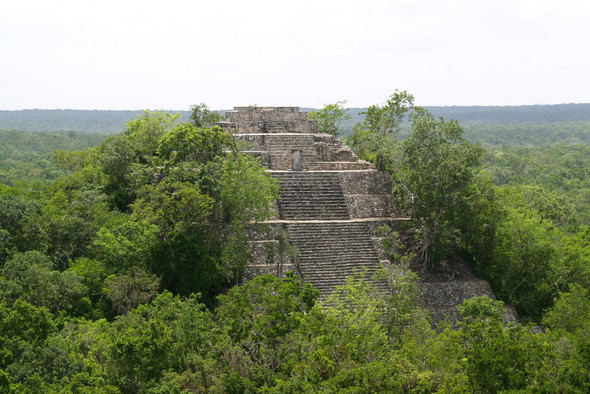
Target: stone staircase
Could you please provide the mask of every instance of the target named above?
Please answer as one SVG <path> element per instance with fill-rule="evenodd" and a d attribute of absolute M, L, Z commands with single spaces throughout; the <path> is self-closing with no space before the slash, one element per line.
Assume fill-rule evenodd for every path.
<path fill-rule="evenodd" d="M 270 121 L 264 123 L 264 127 L 263 131 L 266 133 L 289 133 L 293 128 L 292 122 L 277 122 Z"/>
<path fill-rule="evenodd" d="M 344 285 L 347 277 L 367 270 L 365 277 L 370 280 L 380 267 L 377 252 L 369 235 L 369 231 L 364 223 L 360 222 L 340 221 L 342 222 L 327 221 L 317 223 L 303 222 L 289 223 L 287 227 L 291 243 L 299 249 L 298 267 L 299 271 L 304 281 L 311 284 L 325 296 L 333 292 L 336 286 Z M 373 283 L 382 291 L 387 291 L 388 287 L 387 283 L 383 281 L 377 281 Z"/>
<path fill-rule="evenodd" d="M 333 292 L 336 286 L 344 285 L 347 277 L 366 270 L 366 278 L 370 279 L 380 267 L 378 254 L 366 223 L 351 220 L 341 186 L 338 172 L 299 171 L 273 172 L 280 184 L 278 205 L 281 219 L 288 222 L 286 226 L 290 241 L 299 251 L 297 266 L 302 278 L 319 290 L 324 297 Z M 387 283 L 378 280 L 375 285 L 383 291 L 387 291 Z"/>
<path fill-rule="evenodd" d="M 338 139 L 332 136 L 318 133 L 317 123 L 309 120 L 307 114 L 294 107 L 237 107 L 232 111 L 228 111 L 224 121 L 218 124 L 239 139 L 247 143 L 246 151 L 261 158 L 262 162 L 268 165 L 270 173 L 279 181 L 279 197 L 276 217 L 270 221 L 273 229 L 280 228 L 287 230 L 289 242 L 299 250 L 296 268 L 306 282 L 311 283 L 325 296 L 333 292 L 336 286 L 344 285 L 347 277 L 366 270 L 365 278 L 369 279 L 381 267 L 378 250 L 372 235 L 375 230 L 363 221 L 376 221 L 374 216 L 365 216 L 375 210 L 371 207 L 384 205 L 383 213 L 388 211 L 377 194 L 364 185 L 371 176 L 360 172 L 346 177 L 348 171 L 365 171 L 377 174 L 375 167 L 367 162 L 360 161 L 356 155 Z M 264 239 L 251 240 L 251 246 L 256 259 L 249 274 L 270 272 L 276 257 L 265 255 L 264 251 L 276 243 L 271 233 Z M 377 282 L 377 286 L 385 291 L 387 286 L 386 282 Z"/>
<path fill-rule="evenodd" d="M 312 136 L 303 134 L 271 134 L 265 136 L 265 149 L 269 152 L 271 164 L 271 168 L 277 170 L 287 170 L 292 168 L 291 152 L 294 150 L 300 150 L 302 153 L 302 158 L 306 169 L 313 169 L 314 165 L 317 160 L 317 154 L 314 148 Z"/>
<path fill-rule="evenodd" d="M 279 197 L 279 211 L 283 220 L 343 220 L 350 219 L 345 199 L 341 189 L 337 173 L 305 171 L 307 172 L 300 172 L 272 173 L 280 182 Z"/>

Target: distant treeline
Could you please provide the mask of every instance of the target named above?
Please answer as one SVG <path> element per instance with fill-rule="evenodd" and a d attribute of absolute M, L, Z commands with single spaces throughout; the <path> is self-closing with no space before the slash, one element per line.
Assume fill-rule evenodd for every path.
<path fill-rule="evenodd" d="M 136 118 L 140 115 L 144 114 L 144 110 L 70 110 L 72 109 L 56 110 L 27 109 L 29 110 L 5 111 L 0 111 L 0 130 L 15 130 L 37 132 L 55 132 L 60 133 L 72 131 L 84 134 L 116 134 L 125 130 L 127 122 Z M 188 121 L 189 111 L 161 111 L 164 112 L 174 114 L 178 113 L 181 117 L 182 121 Z"/>
<path fill-rule="evenodd" d="M 590 104 L 560 104 L 556 105 L 509 106 L 462 106 L 426 107 L 435 117 L 442 117 L 446 120 L 458 120 L 465 131 L 464 137 L 472 142 L 480 142 L 488 146 L 499 146 L 503 145 L 520 146 L 546 146 L 558 143 L 563 144 L 590 144 Z M 341 126 L 344 136 L 350 135 L 355 124 L 365 118 L 361 114 L 367 108 L 350 108 L 351 119 L 342 121 Z M 402 126 L 402 135 L 409 132 L 409 119 Z M 307 112 L 312 108 L 305 108 Z"/>
<path fill-rule="evenodd" d="M 0 111 L 0 130 L 15 130 L 39 132 L 64 132 L 73 131 L 86 134 L 113 134 L 123 131 L 127 122 L 145 112 L 141 110 L 47 110 L 32 109 L 13 111 Z M 557 105 L 501 106 L 463 106 L 425 107 L 436 116 L 441 116 L 447 120 L 456 119 L 464 126 L 469 137 L 470 129 L 479 130 L 483 124 L 487 128 L 503 125 L 516 125 L 524 123 L 542 124 L 547 123 L 590 123 L 590 104 L 561 104 Z M 352 108 L 348 111 L 352 114 L 351 120 L 343 122 L 343 129 L 350 131 L 356 122 L 361 121 L 363 117 L 359 114 L 367 108 Z M 163 111 L 170 113 L 178 113 L 183 121 L 188 121 L 189 111 Z M 313 108 L 301 108 L 305 111 L 311 111 Z"/>
<path fill-rule="evenodd" d="M 538 122 L 530 122 L 499 124 L 476 122 L 459 122 L 465 131 L 465 138 L 472 142 L 480 142 L 487 146 L 551 146 L 556 144 L 571 145 L 579 144 L 590 145 L 590 121 Z"/>
<path fill-rule="evenodd" d="M 425 107 L 435 115 L 444 117 L 446 119 L 455 119 L 462 123 L 465 122 L 476 122 L 506 124 L 511 123 L 538 122 L 560 122 L 583 121 L 590 121 L 590 104 L 560 104 L 556 105 L 538 105 L 516 106 L 456 106 L 434 107 Z"/>
<path fill-rule="evenodd" d="M 0 185 L 14 186 L 20 182 L 36 183 L 34 182 L 50 183 L 63 176 L 65 172 L 56 165 L 53 159 L 54 152 L 62 150 L 67 151 L 78 151 L 87 149 L 97 146 L 105 139 L 107 135 L 89 134 L 79 134 L 74 132 L 64 133 L 53 133 L 18 131 L 0 131 Z"/>

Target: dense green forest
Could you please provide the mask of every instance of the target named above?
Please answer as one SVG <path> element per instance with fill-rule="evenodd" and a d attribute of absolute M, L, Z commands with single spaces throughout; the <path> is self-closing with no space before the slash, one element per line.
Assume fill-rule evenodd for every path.
<path fill-rule="evenodd" d="M 0 183 L 12 186 L 19 182 L 35 183 L 34 182 L 48 183 L 56 180 L 66 173 L 58 167 L 52 157 L 56 151 L 77 151 L 91 148 L 97 146 L 106 138 L 102 135 L 90 134 L 78 134 L 74 132 L 64 133 L 39 133 L 11 130 L 13 131 L 0 131 Z"/>
<path fill-rule="evenodd" d="M 131 119 L 143 114 L 143 110 L 51 110 L 29 109 L 28 110 L 4 111 L 0 110 L 0 130 L 12 130 L 42 132 L 60 133 L 73 131 L 82 134 L 114 134 L 119 133 L 124 129 L 127 122 Z M 170 114 L 179 114 L 184 121 L 188 120 L 189 112 L 185 111 L 161 111 Z"/>
<path fill-rule="evenodd" d="M 552 144 L 558 141 L 564 143 L 587 143 L 590 126 L 590 104 L 561 104 L 555 105 L 503 106 L 466 106 L 424 107 L 436 117 L 458 120 L 466 132 L 466 138 L 473 142 L 478 141 L 491 145 L 512 144 L 522 145 L 529 144 Z M 141 115 L 144 111 L 136 110 L 47 110 L 32 109 L 12 111 L 0 110 L 0 130 L 12 130 L 42 132 L 75 132 L 85 134 L 115 134 L 124 129 L 127 121 Z M 341 120 L 342 135 L 350 135 L 356 123 L 363 122 L 367 108 L 350 108 L 346 110 L 351 118 Z M 171 114 L 179 114 L 181 121 L 189 121 L 190 111 L 162 111 Z M 313 108 L 301 108 L 308 113 L 317 109 Z"/>
<path fill-rule="evenodd" d="M 529 145 L 516 142 L 509 126 L 488 147 L 473 142 L 458 122 L 438 118 L 438 113 L 414 106 L 412 95 L 397 91 L 386 104 L 369 107 L 346 141 L 359 155 L 391 173 L 396 204 L 411 218 L 408 243 L 394 235 L 385 245 L 393 264 L 381 273 L 393 286 L 390 294 L 377 293 L 360 273 L 330 298 L 321 301 L 317 292 L 293 275 L 280 279 L 265 275 L 236 287 L 249 260 L 245 227 L 268 217 L 278 186 L 254 158 L 241 154 L 236 142 L 213 124 L 219 117 L 205 107 L 196 107 L 183 119 L 161 112 L 135 114 L 119 134 L 109 136 L 0 132 L 0 391 L 20 393 L 67 393 L 319 392 L 588 392 L 590 388 L 590 231 L 589 147 L 582 123 L 559 134 L 527 125 Z M 432 328 L 427 313 L 418 307 L 419 289 L 413 265 L 417 273 L 441 269 L 450 258 L 467 262 L 479 276 L 489 280 L 500 301 L 474 297 L 459 307 L 463 320 L 454 328 L 444 322 Z M 522 317 L 521 325 L 503 324 L 503 302 L 515 306 Z M 489 121 L 480 130 L 495 130 Z M 586 121 L 572 116 L 571 122 Z"/>

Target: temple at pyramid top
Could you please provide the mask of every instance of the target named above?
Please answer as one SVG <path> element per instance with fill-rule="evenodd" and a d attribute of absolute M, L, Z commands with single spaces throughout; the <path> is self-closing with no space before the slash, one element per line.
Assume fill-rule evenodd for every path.
<path fill-rule="evenodd" d="M 259 158 L 262 164 L 272 170 L 287 171 L 292 170 L 299 171 L 364 170 L 375 169 L 374 165 L 366 161 L 360 160 L 356 154 L 339 139 L 331 135 L 319 132 L 317 122 L 309 119 L 307 113 L 300 111 L 298 107 L 251 107 L 236 107 L 231 111 L 226 112 L 224 121 L 218 123 L 224 130 L 231 133 L 246 144 L 245 151 Z"/>
<path fill-rule="evenodd" d="M 317 122 L 308 120 L 308 113 L 299 111 L 299 107 L 264 107 L 250 106 L 248 107 L 234 107 L 234 110 L 226 112 L 224 121 L 218 124 L 225 130 L 232 130 L 242 134 L 275 133 L 318 133 Z"/>

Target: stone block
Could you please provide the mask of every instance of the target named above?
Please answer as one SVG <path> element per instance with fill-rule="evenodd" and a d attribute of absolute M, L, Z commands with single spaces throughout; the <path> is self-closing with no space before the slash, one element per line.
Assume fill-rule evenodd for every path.
<path fill-rule="evenodd" d="M 370 194 L 387 194 L 391 195 L 391 183 L 389 173 L 382 171 L 360 171 L 356 172 L 344 172 L 340 174 L 340 181 L 343 192 L 345 195 Z"/>
<path fill-rule="evenodd" d="M 421 283 L 422 296 L 420 300 L 421 306 L 432 308 L 436 307 L 455 306 L 460 304 L 465 300 L 478 296 L 485 295 L 495 300 L 494 295 L 488 282 L 484 280 L 470 280 L 472 281 L 454 282 L 435 282 Z"/>
<path fill-rule="evenodd" d="M 386 194 L 377 195 L 373 194 L 373 195 L 366 194 L 364 195 L 345 195 L 346 204 L 351 218 L 365 218 L 386 217 L 390 217 L 392 212 L 391 205 L 391 196 Z"/>

